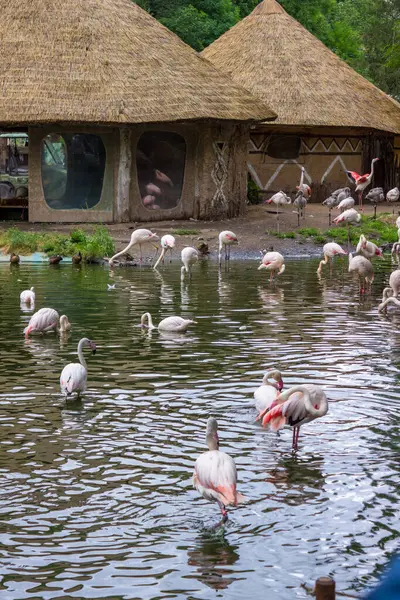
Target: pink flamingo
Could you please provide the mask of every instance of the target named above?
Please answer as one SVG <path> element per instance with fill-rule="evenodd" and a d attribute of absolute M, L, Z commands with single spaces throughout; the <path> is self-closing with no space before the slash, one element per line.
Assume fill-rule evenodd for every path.
<path fill-rule="evenodd" d="M 218 256 L 219 260 L 219 264 L 221 265 L 222 257 L 222 253 L 223 245 L 225 248 L 225 261 L 230 260 L 230 246 L 233 245 L 238 244 L 238 240 L 236 235 L 233 232 L 225 230 L 227 231 L 222 231 L 219 235 L 219 254 Z"/>
<path fill-rule="evenodd" d="M 326 395 L 322 389 L 312 384 L 296 385 L 282 393 L 276 398 L 277 405 L 267 412 L 262 421 L 263 426 L 269 426 L 271 431 L 278 431 L 286 425 L 293 427 L 293 437 L 292 446 L 294 450 L 297 450 L 300 431 L 301 426 L 327 414 L 328 410 L 328 403 Z"/>
<path fill-rule="evenodd" d="M 50 308 L 43 308 L 32 315 L 27 327 L 23 330 L 26 338 L 32 333 L 43 333 L 51 331 L 57 331 L 59 326 L 59 322 L 62 321 L 62 326 L 60 327 L 60 331 L 66 331 L 70 325 L 67 317 L 63 314 L 60 320 L 59 313 L 55 310 Z"/>
<path fill-rule="evenodd" d="M 158 259 L 154 265 L 153 269 L 156 269 L 160 262 L 161 260 L 164 264 L 164 257 L 168 249 L 172 252 L 172 251 L 175 246 L 176 241 L 174 236 L 169 234 L 165 234 L 167 235 L 162 236 L 161 241 L 160 240 L 162 250 Z"/>
<path fill-rule="evenodd" d="M 273 251 L 268 252 L 263 256 L 262 261 L 257 270 L 261 270 L 265 269 L 270 271 L 270 283 L 276 274 L 281 275 L 285 270 L 284 257 L 280 253 Z"/>
<path fill-rule="evenodd" d="M 380 158 L 374 158 L 371 163 L 371 172 L 360 176 L 357 172 L 345 170 L 345 172 L 352 182 L 356 184 L 356 192 L 358 192 L 359 202 L 359 208 L 361 211 L 363 210 L 362 205 L 362 195 L 364 190 L 371 182 L 373 177 L 374 171 L 374 165 Z"/>
<path fill-rule="evenodd" d="M 77 350 L 80 363 L 71 363 L 65 366 L 61 374 L 60 379 L 61 392 L 65 395 L 65 397 L 72 395 L 72 393 L 77 392 L 78 397 L 86 390 L 87 376 L 87 365 L 83 353 L 83 346 L 89 346 L 94 354 L 96 351 L 96 345 L 87 338 L 83 338 L 79 341 Z"/>
<path fill-rule="evenodd" d="M 320 261 L 317 271 L 318 275 L 320 275 L 322 271 L 322 266 L 329 263 L 332 271 L 332 260 L 334 256 L 341 255 L 346 255 L 347 253 L 340 245 L 334 242 L 329 242 L 323 246 L 324 259 Z"/>
<path fill-rule="evenodd" d="M 256 401 L 256 408 L 259 410 L 259 414 L 255 420 L 261 420 L 264 416 L 275 404 L 276 399 L 283 388 L 283 382 L 280 370 L 274 369 L 265 374 L 262 381 L 262 385 L 257 388 L 254 393 L 254 397 Z M 269 380 L 274 379 L 274 384 Z"/>
<path fill-rule="evenodd" d="M 142 262 L 142 245 L 146 243 L 151 243 L 158 240 L 158 236 L 147 229 L 137 229 L 131 234 L 131 239 L 128 245 L 123 250 L 116 254 L 108 261 L 111 266 L 115 259 L 127 253 L 131 247 L 135 245 L 139 245 L 140 253 L 140 262 Z"/>
<path fill-rule="evenodd" d="M 207 421 L 206 438 L 206 442 L 209 450 L 198 457 L 195 464 L 193 479 L 193 485 L 202 496 L 206 499 L 213 502 L 217 502 L 221 511 L 223 517 L 222 521 L 225 522 L 228 517 L 226 506 L 231 505 L 237 506 L 237 504 L 245 500 L 244 496 L 236 491 L 237 475 L 235 462 L 228 454 L 219 451 L 218 425 L 215 418 L 211 417 Z"/>

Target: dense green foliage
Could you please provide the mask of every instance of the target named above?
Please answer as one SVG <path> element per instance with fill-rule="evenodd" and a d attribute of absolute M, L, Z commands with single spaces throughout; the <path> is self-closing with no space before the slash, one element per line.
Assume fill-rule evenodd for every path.
<path fill-rule="evenodd" d="M 400 0 L 280 0 L 286 11 L 302 24 L 349 64 L 385 91 L 400 99 Z M 137 0 L 138 4 L 148 11 L 195 49 L 200 51 L 216 39 L 239 20 L 249 14 L 257 4 L 258 0 L 167 0 Z"/>
<path fill-rule="evenodd" d="M 24 255 L 30 254 L 34 252 L 43 252 L 49 255 L 58 254 L 64 256 L 72 256 L 77 253 L 81 252 L 83 259 L 89 261 L 102 258 L 106 256 L 110 257 L 115 253 L 115 249 L 113 241 L 106 228 L 102 227 L 97 227 L 92 234 L 88 234 L 81 229 L 72 230 L 70 235 L 66 235 L 54 233 L 35 233 L 22 231 L 16 228 L 11 228 L 0 234 L 0 247 L 4 253 L 9 253 L 13 252 Z"/>

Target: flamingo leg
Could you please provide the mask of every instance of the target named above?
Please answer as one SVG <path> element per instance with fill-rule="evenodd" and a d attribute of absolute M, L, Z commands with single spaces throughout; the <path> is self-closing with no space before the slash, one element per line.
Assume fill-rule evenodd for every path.
<path fill-rule="evenodd" d="M 333 263 L 333 259 L 329 257 L 328 256 L 328 260 L 330 267 L 330 275 L 332 275 Z"/>
<path fill-rule="evenodd" d="M 300 432 L 300 427 L 296 427 L 296 434 L 295 447 L 296 451 L 298 448 L 298 444 Z"/>
<path fill-rule="evenodd" d="M 331 227 L 331 209 L 330 207 L 328 211 L 329 215 L 329 227 Z"/>
<path fill-rule="evenodd" d="M 378 204 L 374 204 L 374 219 L 376 219 L 377 205 Z"/>
<path fill-rule="evenodd" d="M 279 204 L 277 204 L 277 231 L 279 234 Z"/>
<path fill-rule="evenodd" d="M 218 503 L 222 516 L 223 517 L 222 522 L 225 522 L 228 518 L 228 513 L 224 506 L 222 502 L 218 501 Z"/>
<path fill-rule="evenodd" d="M 300 213 L 298 209 L 297 213 L 298 221 L 298 228 L 300 225 Z"/>
<path fill-rule="evenodd" d="M 295 445 L 296 433 L 296 427 L 294 427 L 293 430 L 292 444 L 292 448 L 295 449 Z"/>
<path fill-rule="evenodd" d="M 358 194 L 359 198 L 359 210 L 362 211 L 363 211 L 362 197 L 362 193 L 363 193 L 361 189 Z"/>

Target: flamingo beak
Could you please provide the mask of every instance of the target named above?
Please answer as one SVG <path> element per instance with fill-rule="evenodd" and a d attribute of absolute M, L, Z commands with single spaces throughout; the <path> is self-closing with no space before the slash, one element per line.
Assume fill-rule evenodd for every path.
<path fill-rule="evenodd" d="M 277 386 L 276 386 L 278 391 L 281 392 L 283 388 L 284 384 L 283 380 L 281 379 L 277 382 Z"/>
<path fill-rule="evenodd" d="M 97 350 L 96 344 L 94 342 L 90 342 L 90 347 L 92 351 L 93 355 L 94 354 L 96 353 L 96 348 Z"/>

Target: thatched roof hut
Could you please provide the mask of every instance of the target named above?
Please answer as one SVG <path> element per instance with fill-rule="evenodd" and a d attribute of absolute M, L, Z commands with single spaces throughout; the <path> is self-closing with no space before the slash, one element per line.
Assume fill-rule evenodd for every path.
<path fill-rule="evenodd" d="M 34 221 L 103 221 L 154 220 L 162 218 L 212 218 L 233 216 L 245 210 L 247 177 L 246 151 L 251 123 L 276 118 L 275 113 L 259 99 L 224 75 L 146 12 L 129 0 L 70 0 L 61 3 L 55 0 L 20 0 L 13 2 L 1 1 L 2 33 L 0 40 L 2 95 L 0 106 L 0 129 L 11 131 L 15 128 L 29 133 L 29 220 Z M 4 184 L 10 197 L 13 185 L 11 181 Z"/>
<path fill-rule="evenodd" d="M 278 113 L 275 125 L 358 127 L 400 133 L 400 112 L 388 96 L 350 67 L 298 22 L 290 16 L 276 0 L 263 0 L 252 13 L 237 24 L 202 52 L 202 56 L 209 60 L 224 73 L 229 74 L 233 80 L 247 89 L 264 101 Z"/>
<path fill-rule="evenodd" d="M 0 39 L 2 94 L 0 109 L 0 124 L 67 122 L 79 122 L 105 124 L 168 122 L 207 119 L 246 121 L 275 118 L 275 114 L 261 102 L 220 74 L 174 34 L 130 0 L 69 0 L 65 2 L 33 0 L 20 2 L 1 2 L 2 32 Z"/>
<path fill-rule="evenodd" d="M 202 55 L 236 82 L 267 103 L 278 113 L 278 118 L 271 124 L 257 125 L 251 139 L 249 167 L 253 179 L 267 194 L 283 189 L 290 193 L 298 182 L 301 165 L 305 167 L 306 182 L 319 192 L 312 197 L 324 197 L 329 188 L 347 185 L 344 169 L 366 172 L 372 157 L 377 155 L 384 159 L 377 170 L 376 184 L 389 186 L 393 181 L 393 134 L 400 132 L 400 111 L 397 103 L 349 66 L 287 13 L 276 0 L 264 0 L 251 13 L 203 51 Z"/>

